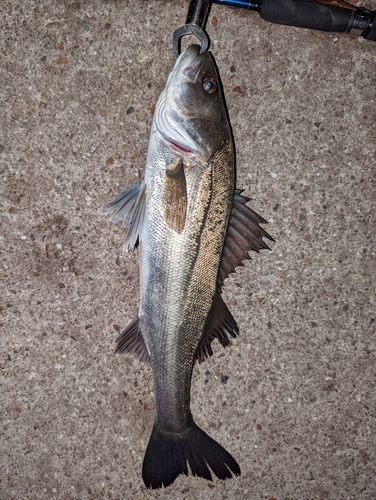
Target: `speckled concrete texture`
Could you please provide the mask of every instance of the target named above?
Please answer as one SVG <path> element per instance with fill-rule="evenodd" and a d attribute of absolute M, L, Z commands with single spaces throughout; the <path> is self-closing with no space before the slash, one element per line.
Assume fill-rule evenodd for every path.
<path fill-rule="evenodd" d="M 213 6 L 207 26 L 221 75 L 237 148 L 237 184 L 252 197 L 251 207 L 271 222 L 266 229 L 277 239 L 270 252 L 263 251 L 227 280 L 223 294 L 242 332 L 226 351 L 216 344 L 213 358 L 195 368 L 192 394 L 196 422 L 233 454 L 242 468 L 242 476 L 223 482 L 181 476 L 169 489 L 150 492 L 142 484 L 141 467 L 153 421 L 155 407 L 151 371 L 134 358 L 113 354 L 116 335 L 137 314 L 139 293 L 138 255 L 122 253 L 123 230 L 97 215 L 97 209 L 142 177 L 153 108 L 173 63 L 172 32 L 186 21 L 187 1 L 30 1 L 4 0 L 1 5 L 0 61 L 1 263 L 1 307 L 0 500 L 177 499 L 372 500 L 376 498 L 375 288 L 375 143 L 376 44 L 362 39 L 269 24 L 254 13 Z"/>

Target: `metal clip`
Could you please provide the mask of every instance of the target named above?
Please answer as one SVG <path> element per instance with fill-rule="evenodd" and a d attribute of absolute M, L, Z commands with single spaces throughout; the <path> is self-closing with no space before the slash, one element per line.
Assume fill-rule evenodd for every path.
<path fill-rule="evenodd" d="M 201 54 L 208 50 L 210 43 L 209 37 L 203 29 L 196 25 L 191 23 L 192 24 L 187 24 L 176 30 L 173 35 L 173 46 L 174 54 L 176 59 L 178 58 L 181 52 L 181 38 L 187 35 L 193 34 L 199 39 L 201 43 L 200 54 Z"/>
<path fill-rule="evenodd" d="M 181 50 L 181 37 L 192 34 L 196 36 L 201 42 L 200 54 L 208 50 L 210 43 L 209 38 L 205 31 L 205 27 L 212 0 L 190 0 L 186 21 L 185 25 L 174 32 L 173 37 L 173 48 L 176 59 L 179 57 Z"/>

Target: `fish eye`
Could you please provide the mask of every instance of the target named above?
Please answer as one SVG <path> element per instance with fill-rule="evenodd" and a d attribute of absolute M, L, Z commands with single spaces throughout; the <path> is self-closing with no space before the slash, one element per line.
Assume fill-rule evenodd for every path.
<path fill-rule="evenodd" d="M 216 81 L 212 78 L 206 78 L 203 80 L 203 84 L 202 84 L 204 89 L 208 94 L 212 95 L 216 93 L 218 89 L 218 85 Z"/>

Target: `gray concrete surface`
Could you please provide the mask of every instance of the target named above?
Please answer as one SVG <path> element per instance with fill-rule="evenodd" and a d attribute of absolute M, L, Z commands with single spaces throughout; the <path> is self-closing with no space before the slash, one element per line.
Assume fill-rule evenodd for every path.
<path fill-rule="evenodd" d="M 166 490 L 150 492 L 142 485 L 141 466 L 155 412 L 151 370 L 131 357 L 113 355 L 115 337 L 137 312 L 139 289 L 137 255 L 122 254 L 123 230 L 97 215 L 97 209 L 142 176 L 153 107 L 173 64 L 171 35 L 186 20 L 186 1 L 28 1 L 4 0 L 1 5 L 0 72 L 1 247 L 1 315 L 0 500 L 49 499 L 263 499 L 288 500 L 339 499 L 376 499 L 375 342 L 375 124 L 376 44 L 347 36 L 307 31 L 265 23 L 254 13 L 213 6 L 207 27 L 221 74 L 237 148 L 238 183 L 253 199 L 251 206 L 269 221 L 268 230 L 276 239 L 272 252 L 262 252 L 226 282 L 224 296 L 240 326 L 241 335 L 227 351 L 216 345 L 213 358 L 195 368 L 192 394 L 194 414 L 198 423 L 233 454 L 242 468 L 242 477 L 224 482 L 182 477 Z"/>

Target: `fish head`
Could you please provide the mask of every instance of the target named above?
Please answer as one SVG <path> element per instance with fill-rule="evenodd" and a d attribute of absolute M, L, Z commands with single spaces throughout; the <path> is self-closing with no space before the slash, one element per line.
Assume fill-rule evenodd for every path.
<path fill-rule="evenodd" d="M 220 84 L 219 77 L 213 57 L 209 51 L 199 55 L 200 47 L 197 45 L 190 45 L 178 58 L 172 71 L 169 76 L 166 86 L 157 103 L 154 121 L 161 138 L 174 153 L 180 155 L 191 163 L 198 160 L 205 162 L 215 153 L 223 140 L 231 137 L 230 128 Z"/>

